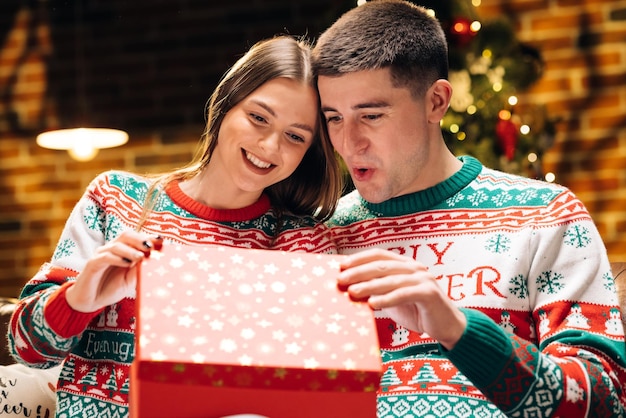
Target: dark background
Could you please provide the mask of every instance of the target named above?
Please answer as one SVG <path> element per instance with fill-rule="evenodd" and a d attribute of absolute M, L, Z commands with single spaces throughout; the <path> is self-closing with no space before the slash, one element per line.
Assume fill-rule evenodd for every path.
<path fill-rule="evenodd" d="M 343 12 L 353 7 L 357 1 L 303 0 L 294 1 L 250 0 L 113 0 L 37 1 L 1 0 L 0 6 L 0 42 L 4 42 L 19 10 L 26 8 L 33 14 L 26 29 L 29 47 L 22 58 L 27 59 L 26 54 L 41 46 L 41 25 L 49 28 L 49 47 L 44 50 L 48 84 L 46 93 L 47 109 L 37 126 L 28 127 L 34 131 L 75 125 L 86 119 L 93 126 L 107 126 L 125 129 L 131 134 L 149 130 L 166 129 L 197 124 L 202 125 L 204 104 L 223 73 L 256 41 L 284 32 L 313 39 Z M 3 116 L 10 120 L 11 132 L 24 132 L 26 127 L 20 126 L 10 104 L 11 77 L 1 99 L 9 111 Z M 57 120 L 52 123 L 49 116 L 52 112 Z"/>

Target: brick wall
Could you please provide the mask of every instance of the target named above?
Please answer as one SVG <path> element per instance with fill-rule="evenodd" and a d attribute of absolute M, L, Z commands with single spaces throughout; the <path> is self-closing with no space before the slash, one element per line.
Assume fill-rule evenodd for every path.
<path fill-rule="evenodd" d="M 17 296 L 20 288 L 51 255 L 68 213 L 89 182 L 98 173 L 112 168 L 142 172 L 167 170 L 188 161 L 203 129 L 203 105 L 221 74 L 253 41 L 282 32 L 315 35 L 354 2 L 326 0 L 231 0 L 218 6 L 205 0 L 111 0 L 107 1 L 85 0 L 82 4 L 80 42 L 75 39 L 76 3 L 57 0 L 38 2 L 1 0 L 0 11 L 0 247 L 0 295 Z M 519 38 L 540 48 L 546 61 L 546 74 L 529 93 L 520 96 L 521 100 L 545 103 L 552 115 L 560 116 L 556 143 L 545 160 L 548 168 L 557 174 L 557 181 L 571 187 L 587 204 L 603 235 L 612 258 L 616 259 L 626 254 L 626 174 L 624 168 L 626 157 L 626 38 L 626 1 L 575 0 L 484 0 L 478 10 L 483 18 L 505 14 L 517 24 Z M 38 148 L 34 138 L 43 127 L 68 126 L 83 118 L 94 124 L 122 128 L 130 133 L 130 142 L 123 147 L 101 151 L 95 160 L 85 163 L 75 162 L 64 152 Z M 77 109 L 77 90 L 83 90 L 88 99 Z M 81 55 L 83 72 L 76 73 L 76 61 Z"/>
<path fill-rule="evenodd" d="M 546 64 L 544 76 L 526 94 L 520 95 L 520 102 L 544 103 L 550 115 L 560 118 L 556 140 L 545 159 L 546 169 L 555 173 L 558 182 L 571 188 L 583 201 L 591 213 L 605 241 L 610 257 L 614 260 L 626 260 L 626 0 L 483 0 L 480 9 L 482 17 L 503 15 L 515 22 L 519 39 L 540 49 Z"/>

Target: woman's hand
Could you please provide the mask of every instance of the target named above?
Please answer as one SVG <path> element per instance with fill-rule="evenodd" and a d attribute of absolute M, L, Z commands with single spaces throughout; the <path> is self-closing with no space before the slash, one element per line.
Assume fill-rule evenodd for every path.
<path fill-rule="evenodd" d="M 372 249 L 348 256 L 342 261 L 338 284 L 340 288 L 346 289 L 353 299 L 366 301 L 373 309 L 383 309 L 396 323 L 415 332 L 427 334 L 438 341 L 447 349 L 451 349 L 461 337 L 467 324 L 465 316 L 450 300 L 438 284 L 436 279 L 424 265 L 410 258 L 383 249 Z"/>
<path fill-rule="evenodd" d="M 68 304 L 74 309 L 81 312 L 94 312 L 106 306 L 116 303 L 134 291 L 137 280 L 137 267 L 144 258 L 149 257 L 152 250 L 160 250 L 163 242 L 161 236 L 152 236 L 133 231 L 124 231 L 119 237 L 97 249 L 96 253 L 86 264 L 83 270 L 78 275 L 74 284 L 66 290 L 66 297 Z"/>

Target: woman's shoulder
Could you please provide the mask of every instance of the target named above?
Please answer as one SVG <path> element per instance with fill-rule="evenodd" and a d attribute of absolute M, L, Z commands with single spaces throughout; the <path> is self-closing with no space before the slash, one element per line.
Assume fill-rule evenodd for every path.
<path fill-rule="evenodd" d="M 303 228 L 313 228 L 319 225 L 320 221 L 315 218 L 316 217 L 305 215 L 297 215 L 289 213 L 283 213 L 280 218 L 281 220 L 280 225 L 282 230 L 294 229 Z"/>
<path fill-rule="evenodd" d="M 145 190 L 151 185 L 154 180 L 144 175 L 121 170 L 109 170 L 99 173 L 91 182 L 89 188 L 93 189 L 112 188 L 118 189 L 124 191 L 132 191 Z"/>
<path fill-rule="evenodd" d="M 301 216 L 289 214 L 283 214 L 279 223 L 279 230 L 276 236 L 274 247 L 276 249 L 287 251 L 297 251 L 335 253 L 335 245 L 329 228 L 324 223 L 312 216 Z"/>
<path fill-rule="evenodd" d="M 144 175 L 139 174 L 128 171 L 122 170 L 109 170 L 102 172 L 95 177 L 93 181 L 101 182 L 105 182 L 110 184 L 123 185 L 137 185 L 148 184 L 151 182 L 150 178 Z"/>

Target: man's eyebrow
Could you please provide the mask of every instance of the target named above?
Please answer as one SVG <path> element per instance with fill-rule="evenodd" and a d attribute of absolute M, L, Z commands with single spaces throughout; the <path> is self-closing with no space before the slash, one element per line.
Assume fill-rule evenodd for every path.
<path fill-rule="evenodd" d="M 273 109 L 264 102 L 263 101 L 255 100 L 251 100 L 251 101 L 264 109 L 274 117 L 276 117 L 276 115 Z M 307 124 L 295 123 L 290 126 L 308 131 L 312 133 L 316 132 L 315 131 L 314 128 Z"/>
<path fill-rule="evenodd" d="M 388 102 L 384 101 L 375 101 L 373 102 L 367 102 L 359 104 L 356 105 L 351 108 L 355 109 L 378 108 L 389 107 L 390 105 Z"/>
<path fill-rule="evenodd" d="M 351 109 L 355 110 L 373 108 L 383 108 L 391 106 L 388 102 L 384 101 L 377 101 L 375 102 L 367 102 L 358 104 L 351 107 Z M 336 112 L 336 109 L 333 108 L 329 106 L 322 106 L 322 112 Z"/>

